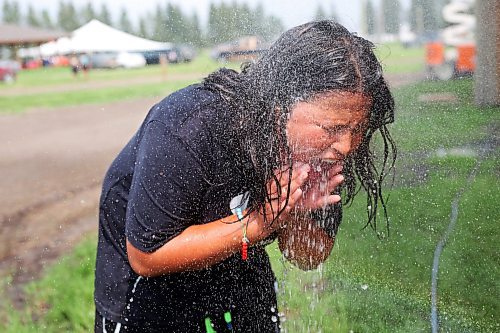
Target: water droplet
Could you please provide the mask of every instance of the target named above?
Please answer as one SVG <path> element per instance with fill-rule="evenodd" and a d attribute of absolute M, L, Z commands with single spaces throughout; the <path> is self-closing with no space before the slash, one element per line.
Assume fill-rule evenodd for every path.
<path fill-rule="evenodd" d="M 271 318 L 271 319 L 273 322 L 277 322 L 277 317 L 273 315 Z"/>

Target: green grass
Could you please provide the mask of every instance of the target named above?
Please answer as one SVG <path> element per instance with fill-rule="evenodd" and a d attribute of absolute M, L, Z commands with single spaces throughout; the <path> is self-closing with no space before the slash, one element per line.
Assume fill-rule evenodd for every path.
<path fill-rule="evenodd" d="M 371 229 L 361 230 L 365 216 L 364 198 L 361 194 L 345 212 L 344 218 L 333 254 L 320 271 L 306 273 L 288 266 L 284 269 L 276 249 L 270 249 L 278 278 L 284 281 L 285 291 L 280 297 L 281 307 L 288 319 L 284 324 L 289 332 L 430 332 L 430 304 L 431 270 L 435 248 L 450 223 L 451 203 L 459 190 L 467 184 L 466 178 L 477 163 L 477 157 L 465 156 L 441 156 L 432 152 L 439 147 L 475 146 L 492 135 L 492 125 L 500 125 L 499 108 L 479 109 L 471 104 L 472 81 L 460 81 L 423 83 L 401 89 L 396 92 L 398 104 L 398 118 L 392 129 L 402 157 L 397 165 L 398 173 L 410 177 L 415 176 L 413 170 L 403 170 L 414 165 L 422 165 L 427 169 L 425 181 L 396 186 L 389 192 L 390 237 L 380 241 Z M 499 285 L 498 227 L 496 222 L 500 219 L 497 203 L 500 199 L 498 188 L 499 159 L 497 154 L 483 159 L 476 178 L 463 194 L 460 203 L 457 224 L 446 245 L 440 259 L 438 287 L 438 305 L 441 332 L 491 332 L 500 330 L 497 315 L 499 311 Z M 418 101 L 418 94 L 428 92 L 450 91 L 457 92 L 461 99 L 460 103 L 424 103 Z M 325 286 L 323 291 L 309 287 L 314 284 Z"/>
<path fill-rule="evenodd" d="M 453 168 L 436 169 L 426 186 L 396 189 L 391 192 L 390 212 L 391 222 L 391 237 L 382 241 L 378 240 L 370 230 L 361 231 L 360 227 L 364 217 L 363 200 L 356 200 L 352 207 L 347 209 L 334 252 L 320 272 L 305 273 L 289 267 L 286 273 L 284 294 L 280 296 L 281 306 L 288 320 L 285 324 L 290 332 L 305 332 L 309 328 L 314 332 L 372 332 L 430 332 L 430 286 L 432 261 L 435 247 L 448 225 L 452 201 L 458 189 L 465 185 L 465 180 L 475 161 L 467 158 L 452 159 Z M 495 223 L 499 218 L 496 203 L 500 198 L 500 194 L 488 185 L 499 181 L 488 172 L 492 166 L 491 160 L 483 165 L 473 185 L 465 192 L 460 205 L 457 226 L 441 257 L 438 294 L 441 319 L 441 332 L 492 332 L 497 328 L 496 315 L 499 309 L 498 292 L 499 265 L 497 243 L 498 229 Z M 283 265 L 278 258 L 277 250 L 273 249 L 274 264 L 278 277 L 283 277 Z M 304 292 L 304 287 L 313 285 L 325 284 L 324 290 L 317 291 L 310 287 Z"/>
<path fill-rule="evenodd" d="M 91 70 L 87 79 L 82 77 L 74 78 L 68 68 L 44 68 L 21 71 L 17 82 L 13 85 L 0 85 L 0 93 L 4 91 L 5 95 L 0 97 L 0 113 L 18 113 L 41 107 L 46 108 L 112 102 L 128 98 L 140 98 L 156 96 L 163 96 L 181 87 L 200 79 L 191 78 L 198 73 L 200 78 L 222 66 L 238 69 L 240 63 L 219 63 L 210 58 L 207 51 L 204 51 L 190 63 L 168 64 L 166 82 L 157 82 L 162 75 L 162 69 L 157 64 L 137 69 Z M 377 54 L 384 64 L 385 72 L 390 73 L 413 73 L 422 71 L 418 64 L 421 62 L 419 49 L 405 49 L 396 44 L 380 45 L 377 50 Z M 12 95 L 8 95 L 9 91 L 21 88 L 28 88 L 41 87 L 52 87 L 52 91 L 47 91 L 31 93 Z M 93 82 L 109 82 L 111 86 L 68 90 L 65 88 L 78 87 L 83 83 L 91 83 Z M 113 86 L 113 82 L 118 82 L 122 80 L 133 80 L 141 78 L 141 82 L 131 82 L 127 87 Z M 157 83 L 144 83 L 148 78 Z M 190 76 L 183 79 L 183 75 Z"/>
<path fill-rule="evenodd" d="M 81 83 L 84 79 L 81 75 L 76 80 L 68 67 L 48 67 L 29 70 L 23 70 L 19 72 L 18 80 L 12 85 L 0 85 L 0 91 L 6 91 L 14 89 L 17 87 L 36 87 L 41 85 L 45 86 L 68 85 Z M 145 67 L 133 69 L 97 69 L 89 71 L 89 79 L 95 81 L 104 81 L 137 78 L 158 77 L 162 75 L 162 68 L 158 65 L 149 65 Z M 167 74 L 180 74 L 203 73 L 209 73 L 222 65 L 210 58 L 207 51 L 202 51 L 193 61 L 189 63 L 169 64 L 167 68 Z"/>
<path fill-rule="evenodd" d="M 28 301 L 28 306 L 21 310 L 14 309 L 5 302 L 0 303 L 0 331 L 5 332 L 89 332 L 93 327 L 95 309 L 93 303 L 93 292 L 94 270 L 96 251 L 96 238 L 92 237 L 85 240 L 75 248 L 73 252 L 59 261 L 56 265 L 47 269 L 42 279 L 28 285 L 25 289 Z"/>
<path fill-rule="evenodd" d="M 494 121 L 498 123 L 500 119 L 498 108 L 476 108 L 473 103 L 472 86 L 473 82 L 469 78 L 446 82 L 424 82 L 399 89 L 396 100 L 397 105 L 396 122 L 393 133 L 395 140 L 408 151 L 419 151 L 462 146 L 468 143 L 473 143 L 483 138 L 486 128 Z M 458 102 L 419 102 L 419 96 L 426 94 L 447 94 L 454 94 Z"/>
<path fill-rule="evenodd" d="M 42 86 L 47 87 L 52 87 L 54 91 L 11 95 L 6 94 L 0 98 L 0 113 L 19 113 L 35 108 L 47 108 L 112 102 L 125 99 L 142 98 L 157 96 L 164 96 L 176 90 L 199 80 L 196 76 L 200 78 L 221 66 L 226 66 L 230 68 L 238 68 L 239 64 L 235 63 L 219 63 L 214 61 L 204 52 L 191 63 L 170 64 L 167 69 L 167 74 L 165 82 L 158 82 L 161 77 L 161 67 L 153 65 L 138 69 L 90 70 L 88 82 L 105 82 L 146 78 L 151 78 L 154 83 L 132 82 L 127 86 L 115 86 L 101 87 L 67 90 L 66 87 L 77 86 L 87 81 L 80 77 L 76 79 L 72 77 L 68 68 L 45 68 L 20 72 L 19 80 L 12 86 L 0 85 L 0 92 L 21 88 L 26 88 Z"/>
<path fill-rule="evenodd" d="M 77 91 L 68 91 L 63 93 L 55 92 L 29 95 L 15 96 L 5 96 L 0 99 L 0 111 L 6 113 L 17 113 L 29 110 L 33 108 L 48 108 L 89 104 L 106 103 L 128 99 L 133 99 L 160 96 L 165 96 L 172 92 L 195 82 L 195 78 L 190 80 L 178 80 L 159 83 L 145 84 L 123 87 L 118 87 L 98 89 L 93 89 Z"/>
<path fill-rule="evenodd" d="M 422 73 L 425 68 L 425 51 L 423 47 L 405 48 L 400 43 L 391 43 L 389 44 L 380 44 L 376 45 L 375 53 L 377 57 L 381 62 L 385 73 L 392 74 L 405 74 Z"/>
<path fill-rule="evenodd" d="M 332 255 L 320 271 L 304 272 L 282 263 L 275 244 L 268 248 L 277 277 L 282 287 L 279 293 L 280 311 L 284 312 L 286 320 L 282 322 L 288 332 L 429 332 L 431 269 L 434 251 L 450 220 L 451 203 L 459 189 L 467 185 L 467 177 L 477 162 L 477 156 L 452 156 L 435 154 L 435 149 L 468 146 L 478 149 L 478 144 L 491 137 L 494 128 L 498 128 L 500 108 L 477 108 L 472 103 L 472 80 L 460 80 L 447 82 L 426 82 L 399 89 L 395 92 L 397 103 L 397 119 L 391 130 L 398 145 L 401 158 L 398 162 L 396 179 L 405 176 L 405 182 L 397 182 L 395 187 L 389 191 L 390 237 L 380 241 L 370 229 L 361 230 L 365 220 L 365 208 L 362 194 L 357 198 L 351 207 L 345 209 L 344 220 Z M 476 178 L 466 189 L 460 201 L 457 224 L 441 255 L 438 285 L 438 304 L 441 332 L 494 332 L 500 329 L 497 318 L 500 264 L 497 245 L 500 195 L 498 189 L 499 166 L 498 147 L 494 152 L 482 159 Z M 82 332 L 92 330 L 94 309 L 92 299 L 96 239 L 92 237 L 78 246 L 75 251 L 45 272 L 42 279 L 27 286 L 27 307 L 21 310 L 14 309 L 6 303 L 0 303 L 0 332 Z M 452 92 L 457 95 L 459 102 L 432 103 L 418 101 L 419 94 Z M 411 179 L 416 177 L 415 164 L 425 170 L 425 178 L 415 183 Z M 379 227 L 382 232 L 385 226 L 381 223 Z"/>

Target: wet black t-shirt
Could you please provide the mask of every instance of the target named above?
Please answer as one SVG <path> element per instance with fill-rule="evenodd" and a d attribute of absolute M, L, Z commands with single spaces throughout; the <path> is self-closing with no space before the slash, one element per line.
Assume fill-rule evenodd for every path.
<path fill-rule="evenodd" d="M 234 112 L 220 97 L 200 85 L 193 85 L 171 95 L 153 107 L 138 131 L 116 158 L 105 176 L 99 210 L 99 235 L 95 285 L 95 302 L 97 311 L 106 318 L 124 325 L 139 327 L 141 331 L 190 332 L 205 332 L 205 319 L 209 317 L 218 333 L 228 331 L 223 314 L 230 312 L 234 332 L 277 332 L 279 323 L 276 302 L 276 282 L 263 244 L 250 247 L 247 261 L 238 253 L 207 269 L 170 274 L 153 278 L 141 278 L 131 269 L 126 252 L 126 238 L 142 252 L 153 252 L 191 225 L 207 223 L 232 215 L 230 208 L 231 199 L 248 191 L 252 182 L 252 172 L 237 148 L 238 144 L 230 125 Z M 321 226 L 333 236 L 340 221 L 340 209 L 334 214 L 320 214 Z"/>
<path fill-rule="evenodd" d="M 141 278 L 130 268 L 126 252 L 126 238 L 140 251 L 149 252 L 155 251 L 190 225 L 210 222 L 231 215 L 230 199 L 248 190 L 249 173 L 244 170 L 244 163 L 235 163 L 235 140 L 230 131 L 231 109 L 216 95 L 199 85 L 194 85 L 174 93 L 153 107 L 138 131 L 114 161 L 105 176 L 100 204 L 98 253 L 96 266 L 95 299 L 97 311 L 112 321 L 148 329 L 172 332 L 205 332 L 205 318 L 210 317 L 217 332 L 225 332 L 224 313 L 230 312 L 234 330 L 244 332 L 277 332 L 277 318 L 275 281 L 264 246 L 254 246 L 249 249 L 248 261 L 243 261 L 239 253 L 207 269 L 171 274 L 153 278 Z"/>

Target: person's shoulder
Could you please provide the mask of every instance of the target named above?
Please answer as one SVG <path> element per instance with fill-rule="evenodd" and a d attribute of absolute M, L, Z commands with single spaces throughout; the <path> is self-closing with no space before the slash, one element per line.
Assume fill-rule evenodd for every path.
<path fill-rule="evenodd" d="M 218 95 L 207 89 L 201 84 L 193 84 L 177 91 L 171 94 L 166 97 L 153 107 L 148 118 L 152 120 L 160 121 L 169 127 L 178 128 L 187 122 L 194 118 L 202 116 L 207 113 L 206 111 L 212 108 L 212 105 L 219 103 L 221 99 Z"/>
<path fill-rule="evenodd" d="M 199 109 L 212 103 L 214 103 L 220 100 L 219 96 L 213 92 L 205 88 L 203 84 L 193 84 L 177 91 L 171 94 L 162 100 L 158 105 L 167 107 L 171 106 L 182 107 L 193 109 Z"/>

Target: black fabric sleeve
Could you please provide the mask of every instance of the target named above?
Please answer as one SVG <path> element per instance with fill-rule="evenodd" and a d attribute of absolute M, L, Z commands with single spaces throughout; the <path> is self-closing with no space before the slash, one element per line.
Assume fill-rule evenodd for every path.
<path fill-rule="evenodd" d="M 137 157 L 128 202 L 126 218 L 126 236 L 133 246 L 144 252 L 152 252 L 162 246 L 189 226 L 200 222 L 199 212 L 200 203 L 206 188 L 204 169 L 195 153 L 182 140 L 171 133 L 162 122 L 154 121 L 146 125 L 142 139 L 138 147 Z"/>
<path fill-rule="evenodd" d="M 342 220 L 342 206 L 341 202 L 336 204 L 327 206 L 326 208 L 317 210 L 311 211 L 310 216 L 331 238 L 335 238 L 340 224 Z"/>

